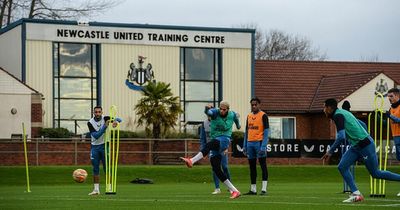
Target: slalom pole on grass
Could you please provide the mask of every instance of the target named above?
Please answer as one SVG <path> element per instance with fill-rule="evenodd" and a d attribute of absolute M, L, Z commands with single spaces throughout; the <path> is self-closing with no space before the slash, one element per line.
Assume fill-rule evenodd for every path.
<path fill-rule="evenodd" d="M 114 104 L 110 109 L 110 115 L 109 113 L 110 119 L 110 124 L 107 129 L 106 134 L 105 142 L 106 156 L 106 194 L 116 194 L 117 176 L 118 161 L 119 151 L 119 131 L 120 127 L 118 122 L 115 128 L 111 125 L 115 122 L 117 113 L 117 108 Z"/>
<path fill-rule="evenodd" d="M 25 159 L 26 175 L 27 188 L 27 192 L 31 192 L 30 189 L 29 174 L 28 157 L 27 155 L 26 134 L 24 123 L 22 123 L 23 135 L 24 154 Z"/>
<path fill-rule="evenodd" d="M 386 143 L 384 146 L 383 139 L 383 121 L 389 119 L 383 119 L 383 113 L 384 97 L 380 92 L 375 96 L 374 103 L 374 109 L 375 107 L 374 114 L 373 124 L 374 140 L 378 161 L 378 170 L 386 170 L 387 164 L 388 151 L 387 151 L 389 144 L 389 122 L 387 125 L 387 134 Z M 374 177 L 370 176 L 370 197 L 385 197 L 385 187 L 386 183 L 385 180 L 373 178 Z M 368 117 L 369 122 L 368 123 L 368 127 L 370 134 L 372 128 L 371 121 L 371 117 L 372 113 L 370 113 Z"/>

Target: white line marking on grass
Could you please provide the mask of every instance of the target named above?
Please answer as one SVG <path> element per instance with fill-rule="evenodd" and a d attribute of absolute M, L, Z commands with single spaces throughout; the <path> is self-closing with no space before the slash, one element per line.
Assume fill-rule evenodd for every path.
<path fill-rule="evenodd" d="M 400 206 L 400 204 L 388 204 L 384 205 L 381 206 L 388 206 L 390 207 L 395 206 Z"/>
<path fill-rule="evenodd" d="M 166 199 L 128 199 L 110 198 L 95 196 L 97 197 L 81 198 L 76 198 L 57 196 L 58 197 L 50 196 L 41 196 L 38 198 L 28 199 L 25 198 L 15 197 L 14 196 L 15 200 L 25 200 L 23 201 L 32 200 L 41 200 L 45 199 L 48 200 L 66 201 L 64 200 L 73 201 L 99 201 L 130 202 L 152 202 L 150 203 L 159 202 L 168 202 L 189 203 L 197 203 L 201 204 L 206 203 L 219 203 L 228 204 L 229 198 L 225 200 L 197 200 L 199 199 L 194 200 Z M 239 199 L 231 200 L 233 204 L 270 204 L 293 205 L 297 205 L 318 206 L 349 206 L 382 207 L 389 207 L 398 208 L 399 204 L 376 204 L 354 203 L 347 204 L 339 203 L 320 203 L 298 202 L 291 202 L 269 201 L 244 201 Z M 8 200 L 11 198 L 0 197 L 0 199 Z M 43 199 L 39 199 L 39 198 L 43 198 Z"/>
<path fill-rule="evenodd" d="M 286 196 L 269 194 L 268 196 L 261 197 L 265 199 L 272 198 L 283 198 L 294 199 L 292 198 L 301 199 L 317 199 L 319 200 L 323 197 L 311 196 Z M 377 198 L 367 198 L 364 200 L 369 201 L 388 202 L 399 202 L 400 204 L 400 199 L 395 199 Z M 210 198 L 210 196 L 208 195 L 178 195 L 173 197 L 186 198 Z M 346 196 L 334 196 L 330 197 L 324 197 L 324 200 L 343 200 L 349 198 Z M 225 195 L 221 194 L 216 196 L 211 196 L 214 197 L 221 197 Z M 227 197 L 230 195 L 226 194 Z M 247 196 L 242 196 L 245 197 L 249 197 Z M 259 195 L 258 198 L 261 198 Z M 252 197 L 251 195 L 249 198 Z"/>

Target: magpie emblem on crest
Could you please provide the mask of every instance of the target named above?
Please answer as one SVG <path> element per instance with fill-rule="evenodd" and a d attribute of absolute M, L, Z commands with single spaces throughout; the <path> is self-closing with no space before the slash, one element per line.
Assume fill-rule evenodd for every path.
<path fill-rule="evenodd" d="M 133 90 L 142 90 L 142 86 L 147 82 L 154 82 L 154 71 L 152 70 L 152 66 L 149 62 L 145 68 L 143 67 L 144 61 L 147 58 L 143 56 L 138 56 L 138 67 L 136 67 L 134 63 L 130 64 L 126 80 L 125 82 L 128 87 Z"/>

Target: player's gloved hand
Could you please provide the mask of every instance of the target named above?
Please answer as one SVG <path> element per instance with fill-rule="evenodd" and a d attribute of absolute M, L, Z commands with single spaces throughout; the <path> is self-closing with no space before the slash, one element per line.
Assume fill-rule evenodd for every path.
<path fill-rule="evenodd" d="M 117 127 L 118 123 L 119 122 L 115 120 L 114 122 L 113 120 L 112 126 L 113 128 Z"/>
<path fill-rule="evenodd" d="M 390 111 L 386 111 L 384 116 L 386 117 L 390 117 L 391 113 L 390 115 Z"/>
<path fill-rule="evenodd" d="M 238 120 L 240 118 L 240 114 L 236 112 L 235 111 L 235 115 Z M 241 129 L 241 125 L 238 123 L 237 125 L 236 123 L 236 128 L 239 129 Z"/>
<path fill-rule="evenodd" d="M 265 156 L 266 154 L 266 147 L 261 147 L 258 153 L 259 156 Z"/>
<path fill-rule="evenodd" d="M 328 163 L 331 157 L 333 155 L 328 152 L 326 152 L 321 158 L 321 159 L 327 161 Z"/>
<path fill-rule="evenodd" d="M 228 153 L 228 149 L 227 149 L 223 151 L 223 155 L 227 155 Z"/>

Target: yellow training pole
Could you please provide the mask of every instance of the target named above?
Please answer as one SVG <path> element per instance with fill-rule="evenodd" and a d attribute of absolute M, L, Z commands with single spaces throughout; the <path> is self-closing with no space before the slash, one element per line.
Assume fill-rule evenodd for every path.
<path fill-rule="evenodd" d="M 374 104 L 375 108 L 374 113 L 375 113 L 374 118 L 375 116 L 374 123 L 374 136 L 375 148 L 379 148 L 379 152 L 377 155 L 379 167 L 378 166 L 379 170 L 386 170 L 387 162 L 387 151 L 388 139 L 387 139 L 386 146 L 383 146 L 383 111 L 384 99 L 383 94 L 379 93 L 375 96 L 374 100 Z M 371 176 L 370 177 L 371 197 L 384 197 L 385 195 L 385 180 L 380 179 L 376 179 Z M 379 140 L 378 137 L 378 119 L 379 121 Z M 383 159 L 383 152 L 385 152 L 385 159 Z M 387 138 L 388 138 L 389 131 L 387 128 Z M 380 100 L 380 104 L 378 104 L 378 97 Z M 370 114 L 368 119 L 370 125 Z M 378 113 L 379 115 L 379 120 L 378 117 Z M 369 124 L 369 128 L 370 130 L 370 126 Z"/>
<path fill-rule="evenodd" d="M 383 161 L 382 163 L 383 156 L 383 152 L 385 149 L 385 147 L 383 147 L 383 129 L 383 114 L 382 110 L 379 110 L 380 116 L 380 121 L 379 144 L 380 148 L 379 153 L 379 170 L 382 170 Z M 379 194 L 382 194 L 382 179 L 379 179 Z"/>
<path fill-rule="evenodd" d="M 112 125 L 115 121 L 117 110 L 116 106 L 114 105 L 110 107 L 109 113 L 110 119 L 110 123 L 107 129 L 107 138 L 108 150 L 108 154 L 105 156 L 108 157 L 107 166 L 107 178 L 106 194 L 116 194 L 116 183 L 117 169 L 117 165 L 119 149 L 119 125 L 118 123 L 116 128 L 115 129 Z M 117 127 L 117 139 L 117 143 L 116 140 L 116 129 Z"/>
<path fill-rule="evenodd" d="M 377 132 L 377 119 L 378 115 L 377 114 L 377 110 L 375 110 L 374 128 L 374 136 L 375 150 L 378 145 Z M 373 192 L 374 196 L 377 192 L 376 193 L 377 187 L 377 180 L 371 176 L 371 177 L 373 180 L 374 183 L 373 190 L 374 188 Z M 375 152 L 376 154 L 376 149 Z"/>
<path fill-rule="evenodd" d="M 25 159 L 26 173 L 27 188 L 27 192 L 31 192 L 30 189 L 29 174 L 28 161 L 27 150 L 26 137 L 26 133 L 24 123 L 22 123 L 23 135 L 24 152 Z"/>
<path fill-rule="evenodd" d="M 109 131 L 107 128 L 106 133 L 104 141 L 105 139 L 105 150 L 106 172 L 105 174 L 106 184 L 105 183 L 106 190 L 104 191 L 108 192 L 109 188 L 108 190 L 109 182 L 109 171 L 110 167 L 109 160 L 110 162 L 109 157 Z"/>
<path fill-rule="evenodd" d="M 112 173 L 111 178 L 111 192 L 114 192 L 114 185 L 115 185 L 114 181 L 115 173 L 114 175 L 115 171 L 115 130 L 111 130 L 111 144 L 112 149 L 111 158 L 110 157 L 111 161 L 111 175 Z M 111 124 L 110 126 L 112 126 Z"/>
<path fill-rule="evenodd" d="M 368 133 L 371 133 L 371 119 L 372 113 L 368 114 Z M 370 175 L 370 195 L 374 194 L 373 193 L 373 179 Z"/>
<path fill-rule="evenodd" d="M 116 146 L 117 146 L 116 150 L 115 163 L 115 169 L 114 180 L 115 186 L 114 190 L 116 193 L 116 189 L 117 185 L 116 186 L 117 180 L 117 174 L 118 164 L 119 148 L 119 136 L 120 126 L 118 122 L 117 127 L 117 142 Z"/>
<path fill-rule="evenodd" d="M 112 124 L 114 123 L 116 115 L 116 108 L 114 105 L 110 107 L 110 123 L 109 127 L 111 132 L 110 141 L 111 139 L 111 149 L 112 147 L 111 154 L 111 181 L 111 187 L 110 191 L 115 193 L 114 188 L 115 182 L 114 184 L 115 172 L 115 131 Z"/>
<path fill-rule="evenodd" d="M 388 156 L 389 150 L 388 152 L 389 146 L 389 127 L 390 129 L 389 123 L 390 125 L 389 120 L 389 118 L 387 118 L 387 133 L 386 144 L 385 153 L 384 168 L 385 172 L 387 169 L 387 162 Z M 385 190 L 386 180 L 383 180 L 383 192 L 384 196 L 386 194 Z"/>

